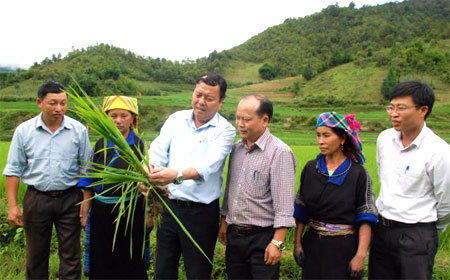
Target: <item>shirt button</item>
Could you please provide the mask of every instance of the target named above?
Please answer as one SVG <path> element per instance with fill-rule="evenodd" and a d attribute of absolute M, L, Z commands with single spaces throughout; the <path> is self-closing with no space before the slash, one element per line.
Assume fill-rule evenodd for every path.
<path fill-rule="evenodd" d="M 241 169 L 244 171 L 245 171 L 245 168 Z"/>
<path fill-rule="evenodd" d="M 238 187 L 241 187 L 241 184 L 238 184 Z"/>

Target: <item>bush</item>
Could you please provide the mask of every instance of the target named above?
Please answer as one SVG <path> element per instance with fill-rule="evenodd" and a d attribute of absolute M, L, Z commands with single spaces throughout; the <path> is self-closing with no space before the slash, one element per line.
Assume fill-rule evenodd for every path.
<path fill-rule="evenodd" d="M 276 76 L 276 71 L 273 65 L 272 64 L 264 63 L 259 69 L 259 74 L 263 80 L 271 80 L 275 78 Z"/>
<path fill-rule="evenodd" d="M 153 88 L 147 87 L 146 89 L 141 91 L 142 95 L 147 96 L 161 96 L 161 91 L 159 89 L 155 88 Z"/>

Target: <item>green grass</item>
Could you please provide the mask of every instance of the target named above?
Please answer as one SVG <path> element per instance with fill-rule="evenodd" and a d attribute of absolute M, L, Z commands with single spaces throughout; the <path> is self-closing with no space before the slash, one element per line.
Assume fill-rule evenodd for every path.
<path fill-rule="evenodd" d="M 229 64 L 224 73 L 224 77 L 228 80 L 239 83 L 251 81 L 252 82 L 257 82 L 262 81 L 258 71 L 262 64 L 256 63 L 246 62 L 239 60 L 232 60 Z"/>
<path fill-rule="evenodd" d="M 21 84 L 13 85 L 0 89 L 0 96 L 11 96 L 30 97 L 36 97 L 37 95 L 37 91 L 39 87 L 43 82 L 44 81 L 31 79 L 22 82 L 20 83 Z M 1 105 L 0 108 L 4 108 Z"/>
<path fill-rule="evenodd" d="M 0 248 L 0 278 L 5 279 L 24 279 L 24 274 L 25 254 L 23 233 L 17 233 L 15 229 L 6 224 L 7 206 L 6 195 L 4 183 L 4 178 L 0 182 L 0 234 L 16 237 L 16 240 L 6 246 Z M 433 279 L 450 279 L 450 229 L 443 233 L 439 233 L 439 249 L 436 259 L 434 269 Z M 289 229 L 286 239 L 287 248 L 283 255 L 281 267 L 281 279 L 299 279 L 301 275 L 301 271 L 296 265 L 292 257 L 293 243 L 293 229 Z M 296 189 L 299 185 L 299 178 L 302 170 L 307 161 L 315 158 L 319 151 L 316 145 L 290 145 L 297 159 L 296 180 Z M 379 191 L 379 184 L 375 159 L 375 144 L 365 144 L 363 148 L 367 159 L 365 167 L 371 175 L 374 185 L 374 190 L 377 195 Z M 226 279 L 225 266 L 225 247 L 218 242 L 216 248 L 213 273 L 214 279 Z M 57 245 L 55 236 L 54 236 L 51 249 L 50 265 L 51 279 L 57 279 L 58 264 Z M 0 142 L 0 170 L 3 170 L 5 164 L 9 146 L 9 142 Z M 152 264 L 148 275 L 152 277 L 155 254 L 155 232 L 153 231 L 151 236 L 152 256 Z M 22 183 L 19 190 L 19 201 L 21 202 L 26 188 Z M 180 273 L 180 279 L 184 279 L 183 265 L 179 267 Z M 224 174 L 228 171 L 225 167 Z M 314 133 L 310 137 L 315 138 Z M 279 135 L 283 139 L 285 139 L 283 135 Z M 309 142 L 314 142 L 310 138 Z"/>

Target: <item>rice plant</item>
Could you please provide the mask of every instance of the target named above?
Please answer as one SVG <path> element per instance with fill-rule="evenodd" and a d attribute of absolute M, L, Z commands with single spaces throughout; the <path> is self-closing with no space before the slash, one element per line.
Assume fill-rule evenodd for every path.
<path fill-rule="evenodd" d="M 122 217 L 126 217 L 126 229 L 133 223 L 134 212 L 136 208 L 137 199 L 140 194 L 140 186 L 143 182 L 147 187 L 146 200 L 146 208 L 152 205 L 152 215 L 158 220 L 161 211 L 159 210 L 158 204 L 163 206 L 170 213 L 193 243 L 212 265 L 212 262 L 167 204 L 162 194 L 164 192 L 163 187 L 154 185 L 150 183 L 147 173 L 149 165 L 148 147 L 145 145 L 145 155 L 140 154 L 142 161 L 138 158 L 115 125 L 109 117 L 103 110 L 96 106 L 83 89 L 78 85 L 80 93 L 72 87 L 66 93 L 76 104 L 70 110 L 79 116 L 89 128 L 111 142 L 115 145 L 115 149 L 119 151 L 119 157 L 129 164 L 129 169 L 120 169 L 109 166 L 92 162 L 86 162 L 86 172 L 81 176 L 98 180 L 89 187 L 110 184 L 115 186 L 106 191 L 110 191 L 120 189 L 122 194 L 115 206 L 119 208 L 117 220 L 115 220 L 116 226 L 116 231 L 114 237 L 115 242 L 118 226 Z M 142 249 L 142 255 L 144 252 L 144 245 Z"/>

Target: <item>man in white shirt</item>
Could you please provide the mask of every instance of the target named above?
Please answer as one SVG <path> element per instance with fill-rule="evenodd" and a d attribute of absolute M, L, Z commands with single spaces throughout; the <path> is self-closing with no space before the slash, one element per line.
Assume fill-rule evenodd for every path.
<path fill-rule="evenodd" d="M 192 109 L 175 112 L 167 119 L 161 129 L 160 134 L 151 144 L 149 151 L 149 160 L 154 169 L 149 175 L 150 181 L 156 185 L 168 185 L 169 195 L 168 205 L 212 262 L 219 228 L 219 199 L 222 193 L 222 174 L 226 157 L 230 153 L 235 135 L 235 128 L 222 116 L 218 112 L 224 102 L 227 85 L 223 77 L 214 72 L 208 72 L 201 75 L 197 80 L 192 97 Z M 195 246 L 168 211 L 164 211 L 157 232 L 157 243 L 155 269 L 155 279 L 178 279 L 179 260 L 182 254 L 187 279 L 211 279 L 212 265 Z"/>
<path fill-rule="evenodd" d="M 378 170 L 381 187 L 376 203 L 380 216 L 378 225 L 372 242 L 369 263 L 369 279 L 431 279 L 433 270 L 434 260 L 438 244 L 437 229 L 445 230 L 450 221 L 450 146 L 425 125 L 425 119 L 431 113 L 435 97 L 432 89 L 427 85 L 414 81 L 408 81 L 398 84 L 392 91 L 390 97 L 390 105 L 386 106 L 393 127 L 382 132 L 379 136 L 377 142 L 377 158 Z"/>

